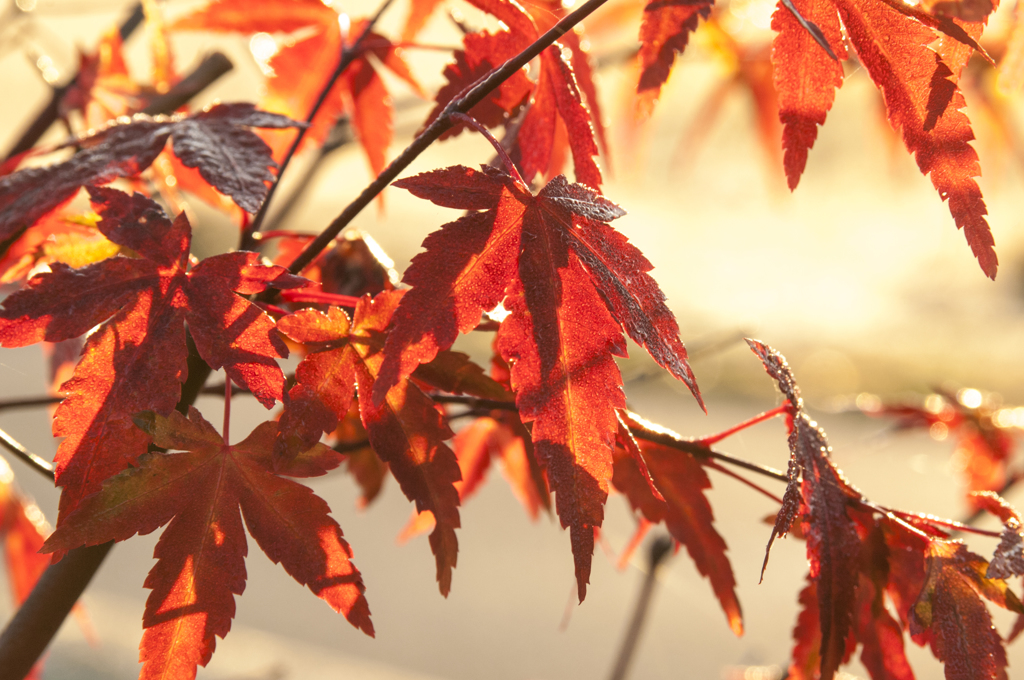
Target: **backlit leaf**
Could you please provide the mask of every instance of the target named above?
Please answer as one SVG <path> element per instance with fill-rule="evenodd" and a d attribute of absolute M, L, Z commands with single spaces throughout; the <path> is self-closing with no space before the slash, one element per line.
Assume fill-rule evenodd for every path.
<path fill-rule="evenodd" d="M 65 520 L 42 548 L 47 553 L 145 534 L 167 524 L 154 553 L 158 561 L 144 583 L 151 591 L 143 619 L 144 634 L 140 648 L 141 678 L 195 678 L 196 666 L 208 664 L 218 638 L 227 636 L 235 610 L 234 597 L 245 589 L 247 545 L 241 519 L 266 555 L 366 634 L 374 635 L 360 573 L 350 562 L 351 550 L 325 503 L 307 487 L 285 478 L 319 476 L 340 464 L 342 456 L 319 444 L 275 470 L 272 448 L 279 426 L 265 421 L 241 443 L 229 447 L 193 407 L 187 419 L 174 410 L 168 418 L 151 413 L 138 414 L 136 422 L 159 447 L 184 450 L 180 453 L 150 453 L 141 457 L 136 466 L 109 480 Z"/>
<path fill-rule="evenodd" d="M 651 479 L 663 498 L 659 499 L 653 493 L 635 458 L 630 455 L 616 455 L 613 482 L 616 488 L 625 494 L 634 508 L 641 511 L 647 520 L 656 523 L 663 521 L 673 537 L 686 547 L 700 574 L 709 579 L 734 633 L 739 636 L 743 633 L 742 613 L 735 591 L 736 584 L 731 565 L 725 554 L 726 544 L 713 525 L 714 516 L 704 493 L 712 485 L 700 464 L 691 454 L 641 440 L 640 451 L 650 473 Z"/>
<path fill-rule="evenodd" d="M 429 540 L 436 559 L 439 587 L 444 596 L 449 592 L 458 549 L 455 529 L 459 527 L 459 497 L 454 485 L 460 478 L 459 467 L 453 452 L 443 443 L 453 435 L 430 399 L 410 381 L 403 381 L 387 390 L 379 405 L 370 398 L 379 376 L 382 359 L 383 334 L 402 295 L 399 291 L 384 291 L 372 300 L 367 296 L 360 301 L 352 321 L 340 309 L 333 307 L 326 314 L 313 310 L 304 310 L 279 320 L 279 327 L 293 340 L 307 344 L 310 353 L 296 369 L 297 387 L 314 392 L 338 418 L 345 417 L 358 387 L 360 415 L 371 445 L 381 460 L 387 463 L 406 496 L 415 503 L 418 511 L 430 510 L 438 522 Z"/>
<path fill-rule="evenodd" d="M 28 288 L 7 297 L 0 312 L 0 343 L 7 347 L 19 347 L 42 341 L 54 342 L 77 337 L 98 326 L 90 336 L 73 378 L 60 388 L 68 396 L 55 412 L 54 435 L 66 437 L 55 456 L 57 484 L 63 487 L 58 525 L 83 497 L 99 489 L 101 481 L 122 470 L 147 448 L 148 437 L 131 423 L 132 414 L 145 410 L 166 413 L 175 408 L 186 373 L 185 323 L 189 328 L 199 353 L 213 369 L 224 367 L 232 380 L 248 389 L 268 408 L 283 395 L 284 376 L 276 360 L 288 353 L 269 316 L 240 296 L 260 292 L 270 285 L 287 288 L 304 285 L 304 280 L 287 273 L 283 268 L 261 264 L 256 253 L 234 252 L 207 258 L 189 271 L 191 226 L 183 213 L 173 223 L 156 203 L 138 194 L 131 196 L 110 188 L 89 189 L 102 218 L 97 227 L 111 242 L 138 253 L 138 257 L 114 257 L 77 270 L 55 262 L 50 271 L 31 278 Z"/>
<path fill-rule="evenodd" d="M 803 401 L 792 373 L 784 357 L 772 348 L 757 341 L 748 339 L 748 343 L 762 361 L 769 375 L 776 380 L 790 407 L 790 426 L 789 445 L 791 453 L 789 483 L 783 503 L 799 489 L 803 502 L 808 509 L 804 530 L 807 537 L 807 555 L 810 562 L 810 578 L 815 588 L 820 626 L 821 679 L 830 680 L 844 659 L 854 611 L 857 573 L 849 567 L 860 559 L 861 542 L 856 527 L 847 512 L 848 500 L 860 500 L 861 494 L 845 480 L 829 455 L 831 450 L 824 433 L 803 409 Z M 788 525 L 777 523 L 771 537 L 788 529 Z"/>
<path fill-rule="evenodd" d="M 399 181 L 396 185 L 443 206 L 474 210 L 426 239 L 426 251 L 415 258 L 404 279 L 414 287 L 402 298 L 389 333 L 374 400 L 452 343 L 458 334 L 476 327 L 483 312 L 501 304 L 512 313 L 500 324 L 496 345 L 511 371 L 511 383 L 522 422 L 531 424 L 536 457 L 547 472 L 563 526 L 571 529 L 579 593 L 582 600 L 589 574 L 594 529 L 600 526 L 612 468 L 612 452 L 618 425 L 615 409 L 625 407 L 620 377 L 611 355 L 625 355 L 624 330 L 685 382 L 699 399 L 675 322 L 656 283 L 645 273 L 651 266 L 630 243 L 604 223 L 625 213 L 618 206 L 586 187 L 557 177 L 534 196 L 505 173 L 452 166 Z"/>

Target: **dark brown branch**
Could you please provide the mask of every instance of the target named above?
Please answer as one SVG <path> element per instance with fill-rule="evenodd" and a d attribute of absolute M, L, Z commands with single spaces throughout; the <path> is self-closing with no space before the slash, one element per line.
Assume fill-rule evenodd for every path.
<path fill-rule="evenodd" d="M 165 114 L 170 114 L 185 104 L 218 79 L 233 69 L 233 63 L 222 52 L 214 52 L 204 58 L 200 64 L 187 76 L 173 86 L 168 92 L 151 100 L 142 112 L 150 115 Z"/>
<path fill-rule="evenodd" d="M 0 636 L 0 680 L 21 680 L 30 670 L 58 630 L 79 597 L 113 545 L 109 542 L 98 546 L 91 546 L 70 551 L 61 561 L 47 568 L 29 596 Z"/>
<path fill-rule="evenodd" d="M 668 536 L 659 536 L 651 544 L 648 557 L 647 571 L 630 624 L 623 642 L 615 665 L 610 676 L 610 680 L 624 680 L 630 663 L 635 652 L 641 631 L 649 610 L 650 604 L 657 578 L 658 567 L 672 554 L 673 540 Z"/>
<path fill-rule="evenodd" d="M 301 177 L 292 183 L 292 189 L 283 202 L 279 202 L 280 207 L 264 223 L 265 228 L 261 229 L 263 235 L 278 229 L 281 224 L 285 222 L 296 207 L 302 204 L 308 191 L 315 185 L 315 177 L 324 166 L 325 161 L 335 151 L 354 141 L 351 123 L 347 116 L 343 116 L 335 123 L 325 142 L 320 148 L 316 156 L 305 168 Z M 254 232 L 253 239 L 257 238 Z"/>
<path fill-rule="evenodd" d="M 59 117 L 60 107 L 61 102 L 69 90 L 75 86 L 80 76 L 80 71 L 65 85 L 53 88 L 50 100 L 38 114 L 5 157 L 5 161 L 32 148 Z M 134 7 L 131 15 L 120 25 L 119 30 L 122 41 L 127 40 L 144 20 L 144 12 L 141 3 L 137 3 Z"/>
<path fill-rule="evenodd" d="M 513 401 L 504 401 L 480 398 L 466 395 L 431 394 L 430 397 L 435 403 L 444 404 L 457 404 L 466 405 L 474 409 L 519 411 L 516 405 Z"/>
<path fill-rule="evenodd" d="M 43 396 L 30 398 L 6 400 L 0 401 L 0 410 L 7 410 L 23 408 L 29 408 L 39 406 L 48 406 L 62 401 L 64 397 L 58 396 Z"/>
<path fill-rule="evenodd" d="M 298 273 L 317 257 L 366 206 L 424 151 L 446 131 L 452 126 L 450 115 L 457 112 L 467 113 L 506 80 L 608 0 L 589 0 L 566 16 L 522 52 L 491 72 L 471 87 L 462 95 L 452 100 L 441 113 L 374 181 L 370 183 L 354 201 L 347 206 L 337 218 L 306 247 L 289 267 L 291 273 Z"/>
<path fill-rule="evenodd" d="M 273 197 L 283 175 L 297 151 L 312 121 L 323 105 L 338 79 L 361 53 L 363 44 L 382 15 L 394 0 L 385 0 L 376 13 L 368 22 L 364 29 L 350 48 L 343 47 L 339 63 L 320 92 L 318 98 L 309 112 L 306 119 L 307 126 L 298 128 L 298 134 L 287 151 L 264 201 L 255 217 L 244 233 L 240 246 L 240 250 L 252 250 L 256 244 L 254 234 L 260 231 Z"/>
<path fill-rule="evenodd" d="M 53 481 L 55 474 L 52 464 L 36 454 L 32 453 L 16 440 L 6 433 L 4 430 L 0 429 L 0 445 L 37 471 Z"/>
<path fill-rule="evenodd" d="M 668 429 L 655 426 L 634 425 L 629 428 L 635 437 L 671 448 L 689 453 L 697 457 L 716 460 L 784 482 L 789 482 L 786 474 L 776 469 L 751 462 L 711 449 L 697 440 L 686 439 Z M 642 420 L 634 414 L 630 413 L 631 420 L 637 419 Z"/>

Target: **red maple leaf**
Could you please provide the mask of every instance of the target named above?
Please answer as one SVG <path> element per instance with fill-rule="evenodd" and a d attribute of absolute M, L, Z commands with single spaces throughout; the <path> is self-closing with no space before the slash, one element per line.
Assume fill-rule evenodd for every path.
<path fill-rule="evenodd" d="M 769 550 L 775 537 L 788 531 L 800 512 L 810 565 L 809 583 L 799 598 L 804 607 L 794 631 L 795 643 L 790 674 L 795 678 L 831 680 L 840 664 L 848 661 L 858 643 L 862 644 L 862 660 L 874 679 L 913 678 L 903 649 L 902 632 L 908 625 L 915 643 L 930 645 L 935 656 L 946 664 L 947 677 L 972 679 L 1005 677 L 1006 655 L 981 596 L 1010 611 L 1021 613 L 1024 608 L 1004 580 L 992 577 L 988 561 L 968 551 L 962 543 L 949 540 L 942 521 L 935 525 L 931 517 L 887 510 L 869 503 L 844 477 L 832 461 L 824 433 L 807 415 L 792 373 L 781 354 L 764 344 L 747 339 L 789 402 L 790 448 L 789 484 L 768 545 Z M 1015 510 L 988 495 L 980 501 L 1000 516 L 1015 521 Z M 887 595 L 900 618 L 902 625 L 889 616 L 884 599 Z"/>
<path fill-rule="evenodd" d="M 934 540 L 928 543 L 926 553 L 926 579 L 920 594 L 910 610 L 910 632 L 919 644 L 928 643 L 936 657 L 947 665 L 947 677 L 982 678 L 1006 678 L 1007 660 L 1002 640 L 992 624 L 992 619 L 979 594 L 1003 607 L 1021 613 L 1021 604 L 1004 581 L 985 577 L 988 565 L 985 560 L 967 550 L 963 543 Z"/>
<path fill-rule="evenodd" d="M 974 138 L 968 119 L 960 110 L 966 104 L 957 86 L 962 68 L 976 47 L 984 23 L 963 24 L 943 16 L 936 17 L 902 3 L 877 0 L 794 0 L 793 4 L 804 18 L 815 23 L 837 56 L 847 58 L 843 35 L 847 36 L 860 61 L 882 93 L 893 129 L 901 133 L 908 151 L 914 154 L 920 171 L 929 177 L 943 201 L 947 201 L 957 227 L 962 229 L 985 274 L 994 279 L 998 263 L 981 193 L 974 178 L 981 174 L 977 154 L 969 144 Z M 772 56 L 784 130 L 785 168 L 791 189 L 797 185 L 818 128 L 823 122 L 843 79 L 842 65 L 824 51 L 781 2 L 774 13 L 772 27 L 777 31 Z M 938 49 L 931 46 L 939 38 Z"/>
<path fill-rule="evenodd" d="M 81 267 L 117 254 L 119 247 L 108 240 L 96 229 L 94 216 L 72 215 L 65 209 L 58 209 L 45 216 L 27 230 L 22 235 L 6 252 L 0 260 L 0 285 L 23 281 L 34 268 L 56 262 L 61 262 L 75 268 Z"/>
<path fill-rule="evenodd" d="M 444 0 L 411 0 L 410 5 L 409 12 L 406 18 L 402 32 L 402 40 L 406 42 L 414 40 L 416 36 L 422 29 L 438 7 L 442 4 Z"/>
<path fill-rule="evenodd" d="M 6 461 L 0 458 L 0 536 L 6 568 L 14 603 L 19 606 L 25 601 L 39 577 L 50 563 L 50 558 L 37 553 L 48 533 L 48 527 L 39 509 L 19 493 L 14 484 L 14 474 Z"/>
<path fill-rule="evenodd" d="M 368 295 L 359 302 L 352 320 L 339 308 L 331 307 L 326 314 L 309 308 L 278 320 L 278 327 L 293 340 L 306 344 L 310 352 L 296 369 L 297 384 L 288 395 L 297 397 L 306 394 L 319 400 L 336 419 L 344 418 L 358 389 L 360 415 L 373 450 L 388 465 L 406 496 L 415 503 L 418 511 L 430 510 L 438 522 L 429 540 L 436 559 L 438 586 L 444 596 L 449 592 L 458 549 L 455 529 L 460 526 L 458 493 L 453 485 L 461 478 L 458 463 L 452 451 L 443 442 L 454 436 L 432 401 L 412 381 L 404 380 L 384 391 L 384 397 L 379 404 L 369 398 L 379 378 L 383 356 L 383 335 L 402 296 L 400 291 L 384 291 L 371 300 Z M 308 436 L 320 436 L 321 432 L 333 430 L 335 424 L 318 417 L 306 419 Z"/>
<path fill-rule="evenodd" d="M 146 100 L 145 94 L 153 94 L 152 90 L 146 93 L 130 75 L 122 50 L 122 38 L 117 28 L 111 28 L 102 37 L 94 53 L 80 55 L 79 74 L 61 100 L 59 107 L 61 117 L 66 121 L 71 112 L 77 111 L 81 113 L 87 128 L 101 127 L 108 121 L 123 115 L 128 115 L 143 108 Z"/>
<path fill-rule="evenodd" d="M 1004 528 L 992 559 L 986 572 L 986 577 L 1004 579 L 1014 576 L 1024 574 L 1024 535 L 1022 535 L 1022 518 L 1018 511 L 1005 500 L 992 491 L 971 493 L 976 506 L 993 514 L 1003 522 Z"/>
<path fill-rule="evenodd" d="M 980 405 L 968 405 L 952 393 L 938 392 L 929 395 L 922 406 L 911 404 L 873 404 L 862 409 L 868 415 L 894 418 L 898 429 L 926 428 L 936 438 L 952 437 L 955 442 L 955 468 L 960 469 L 968 487 L 968 502 L 974 503 L 980 496 L 975 496 L 973 492 L 1000 491 L 1014 475 L 1011 469 L 1018 443 L 1008 430 L 998 424 L 997 417 L 1000 409 L 991 405 L 988 399 L 982 398 Z"/>
<path fill-rule="evenodd" d="M 454 437 L 452 446 L 458 461 L 462 479 L 455 484 L 462 505 L 476 492 L 484 481 L 493 461 L 498 461 L 513 493 L 523 506 L 530 518 L 536 520 L 542 507 L 549 510 L 549 494 L 545 481 L 534 473 L 535 462 L 533 458 L 532 447 L 528 447 L 528 435 L 525 440 L 510 423 L 491 417 L 478 417 L 459 431 Z M 434 529 L 435 519 L 429 510 L 414 514 L 399 536 L 402 541 Z"/>
<path fill-rule="evenodd" d="M 140 647 L 141 678 L 195 678 L 197 664 L 205 666 L 212 656 L 217 639 L 227 636 L 235 610 L 234 597 L 245 589 L 247 545 L 241 519 L 266 555 L 362 631 L 374 635 L 361 575 L 350 561 L 351 551 L 326 503 L 308 488 L 284 477 L 304 478 L 322 475 L 339 465 L 344 457 L 320 443 L 283 463 L 271 454 L 279 426 L 271 421 L 259 425 L 243 442 L 230 447 L 196 409 L 190 408 L 188 419 L 174 410 L 168 418 L 144 411 L 134 419 L 156 445 L 182 453 L 148 453 L 139 458 L 136 466 L 108 480 L 99 491 L 70 513 L 41 549 L 49 553 L 147 534 L 168 524 L 154 552 L 158 561 L 144 583 L 151 590 L 143 618 L 144 633 Z"/>
<path fill-rule="evenodd" d="M 712 486 L 699 462 L 691 454 L 647 441 L 636 442 L 624 426 L 620 432 L 619 441 L 622 446 L 615 457 L 613 483 L 616 488 L 627 496 L 633 508 L 640 511 L 645 519 L 654 523 L 664 522 L 670 533 L 680 544 L 685 545 L 699 572 L 709 578 L 734 633 L 739 636 L 743 633 L 742 613 L 735 591 L 736 582 L 730 563 L 725 554 L 726 544 L 712 525 L 714 517 L 704 491 Z"/>
<path fill-rule="evenodd" d="M 713 0 L 647 0 L 639 33 L 641 48 L 638 56 L 641 70 L 637 90 L 640 99 L 638 113 L 645 118 L 650 114 L 664 84 L 667 80 L 676 57 L 683 53 L 688 43 L 690 34 L 697 28 L 700 19 L 709 17 L 713 4 Z"/>
<path fill-rule="evenodd" d="M 14 606 L 21 606 L 29 596 L 37 582 L 50 563 L 50 557 L 38 552 L 49 532 L 49 528 L 39 508 L 20 493 L 15 484 L 13 472 L 5 460 L 0 457 L 0 545 Z M 29 680 L 41 680 L 43 661 L 38 661 L 26 677 Z"/>
<path fill-rule="evenodd" d="M 842 59 L 848 59 L 847 41 L 883 96 L 892 128 L 901 134 L 906 147 L 949 208 L 957 227 L 964 230 L 967 241 L 985 274 L 994 279 L 998 264 L 983 198 L 975 178 L 981 174 L 977 154 L 969 143 L 974 139 L 969 120 L 961 111 L 966 102 L 957 87 L 961 72 L 974 50 L 982 51 L 977 42 L 994 3 L 974 3 L 986 11 L 946 12 L 943 3 L 930 14 L 926 9 L 893 0 L 796 0 L 778 3 L 771 24 L 777 33 L 772 46 L 772 62 L 783 133 L 784 165 L 790 189 L 795 188 L 805 167 L 807 155 L 843 81 Z M 683 0 L 648 0 L 640 33 L 640 115 L 649 115 L 677 55 L 683 52 L 700 19 L 709 17 L 712 2 Z"/>
<path fill-rule="evenodd" d="M 820 674 L 823 679 L 831 679 L 844 658 L 853 615 L 858 576 L 850 566 L 860 559 L 861 541 L 855 524 L 847 512 L 848 500 L 860 500 L 861 494 L 846 481 L 829 456 L 830 448 L 824 433 L 803 409 L 803 402 L 793 375 L 784 357 L 772 348 L 749 338 L 748 343 L 762 361 L 769 375 L 775 379 L 789 403 L 789 445 L 791 453 L 788 475 L 789 481 L 783 499 L 783 508 L 779 514 L 766 550 L 765 566 L 774 537 L 789 532 L 801 502 L 808 509 L 804 521 L 804 533 L 807 538 L 807 555 L 811 565 L 810 578 L 815 588 L 820 626 Z"/>
<path fill-rule="evenodd" d="M 260 107 L 305 121 L 340 60 L 343 47 L 350 46 L 366 27 L 365 20 L 346 21 L 347 35 L 342 35 L 338 11 L 317 0 L 273 0 L 261 3 L 258 13 L 245 0 L 218 0 L 174 23 L 173 29 L 235 32 L 244 34 L 294 32 L 304 29 L 314 34 L 282 45 L 266 65 L 272 72 Z M 358 54 L 334 86 L 312 122 L 303 144 L 317 146 L 324 141 L 339 115 L 348 112 L 374 175 L 379 174 L 386 164 L 386 153 L 392 139 L 393 108 L 391 98 L 374 63 L 379 63 L 405 82 L 418 94 L 424 94 L 402 55 L 402 51 L 380 34 L 372 32 L 366 36 Z M 276 137 L 267 140 L 275 147 L 275 158 L 281 158 L 291 141 Z"/>
<path fill-rule="evenodd" d="M 898 680 L 913 680 L 913 674 L 906 656 L 903 635 L 903 627 L 898 620 L 893 618 L 886 604 L 886 589 L 891 579 L 890 560 L 890 551 L 885 539 L 886 520 L 874 520 L 862 512 L 855 515 L 863 537 L 860 565 L 860 577 L 857 589 L 857 600 L 853 626 L 853 634 L 856 640 L 861 643 L 861 661 L 868 670 L 872 678 Z"/>
<path fill-rule="evenodd" d="M 230 379 L 247 388 L 268 408 L 283 395 L 284 376 L 276 361 L 288 353 L 269 316 L 237 294 L 259 293 L 269 285 L 286 288 L 304 285 L 306 280 L 288 274 L 285 268 L 261 264 L 256 252 L 232 252 L 208 258 L 189 270 L 191 226 L 183 212 L 173 223 L 156 203 L 138 194 L 131 196 L 110 188 L 90 188 L 90 195 L 103 217 L 97 227 L 110 241 L 138 253 L 138 257 L 114 257 L 77 270 L 56 262 L 47 273 L 32 277 L 27 288 L 8 297 L 0 310 L 0 345 L 14 348 L 44 341 L 54 342 L 80 336 L 94 327 L 74 375 L 60 390 L 68 396 L 57 409 L 53 429 L 55 436 L 66 436 L 56 455 L 56 483 L 63 487 L 58 524 L 86 495 L 98 490 L 103 479 L 121 471 L 146 449 L 150 439 L 130 422 L 131 415 L 144 410 L 168 414 L 179 400 L 180 383 L 187 379 L 185 329 L 187 323 L 200 355 L 213 368 L 224 367 Z"/>
<path fill-rule="evenodd" d="M 596 189 L 602 184 L 601 172 L 595 160 L 599 152 L 594 130 L 601 128 L 599 112 L 595 114 L 596 93 L 587 55 L 582 49 L 579 35 L 574 33 L 541 52 L 538 79 L 534 85 L 528 108 L 519 125 L 511 153 L 527 183 L 539 175 L 548 179 L 560 172 L 566 144 L 572 157 L 576 181 Z M 499 19 L 509 29 L 496 34 L 481 33 L 478 38 L 465 38 L 465 50 L 456 54 L 456 62 L 444 71 L 450 82 L 436 96 L 437 105 L 427 122 L 432 121 L 454 97 L 490 70 L 529 46 L 547 28 L 554 24 L 564 9 L 556 3 L 537 3 L 533 8 L 537 21 L 520 4 L 506 0 L 471 0 L 472 4 Z M 482 124 L 492 126 L 506 122 L 523 101 L 526 79 L 522 74 L 518 74 L 472 110 L 473 115 L 480 114 Z M 589 79 L 585 84 L 580 82 L 580 76 Z M 586 104 L 581 89 L 588 93 Z"/>
<path fill-rule="evenodd" d="M 891 616 L 886 601 L 887 589 L 890 585 L 891 575 L 889 565 L 890 553 L 885 541 L 885 520 L 877 521 L 868 514 L 855 512 L 854 516 L 863 538 L 860 560 L 850 568 L 858 572 L 855 609 L 850 634 L 846 642 L 843 663 L 849 662 L 859 642 L 861 649 L 861 660 L 874 680 L 913 680 L 913 673 L 906 658 L 902 625 Z M 789 673 L 794 680 L 814 680 L 820 677 L 821 629 L 819 618 L 820 606 L 815 582 L 808 577 L 809 582 L 798 598 L 802 607 L 793 631 L 794 645 Z M 920 586 L 921 581 L 916 579 L 901 585 Z M 905 577 L 898 572 L 895 577 Z"/>
<path fill-rule="evenodd" d="M 656 282 L 646 273 L 653 267 L 634 246 L 606 223 L 624 214 L 624 210 L 586 187 L 557 176 L 535 196 L 509 175 L 492 169 L 477 171 L 460 165 L 401 180 L 396 185 L 442 206 L 473 211 L 426 238 L 425 251 L 414 259 L 403 280 L 414 287 L 399 304 L 388 338 L 373 400 L 381 401 L 386 391 L 452 344 L 458 333 L 476 327 L 483 312 L 502 303 L 511 313 L 500 325 L 496 346 L 511 368 L 511 381 L 522 422 L 531 424 L 536 456 L 547 471 L 562 523 L 571 530 L 580 597 L 585 593 L 593 546 L 593 529 L 601 525 L 618 423 L 615 410 L 625 406 L 621 378 L 611 355 L 625 356 L 624 331 L 699 396 L 674 319 Z"/>
<path fill-rule="evenodd" d="M 487 32 L 467 33 L 463 38 L 463 49 L 454 52 L 452 61 L 447 64 L 442 74 L 446 81 L 436 94 L 436 105 L 424 124 L 424 128 L 434 121 L 443 111 L 449 102 L 491 71 L 499 67 L 520 52 L 521 41 L 510 31 Z M 469 111 L 469 115 L 488 128 L 506 124 L 527 103 L 534 84 L 521 69 L 504 81 Z M 457 135 L 468 127 L 462 123 L 456 123 L 440 137 L 444 139 Z"/>

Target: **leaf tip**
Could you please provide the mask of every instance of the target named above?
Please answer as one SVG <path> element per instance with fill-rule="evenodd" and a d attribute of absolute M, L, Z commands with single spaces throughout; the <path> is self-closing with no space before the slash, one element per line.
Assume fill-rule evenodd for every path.
<path fill-rule="evenodd" d="M 150 435 L 154 435 L 156 428 L 156 414 L 151 411 L 143 411 L 132 416 L 133 423 L 140 429 Z"/>

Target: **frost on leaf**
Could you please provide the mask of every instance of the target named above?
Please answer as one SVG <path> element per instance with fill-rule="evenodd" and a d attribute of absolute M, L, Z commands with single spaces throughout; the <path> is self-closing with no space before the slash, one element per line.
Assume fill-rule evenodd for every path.
<path fill-rule="evenodd" d="M 849 567 L 860 559 L 861 542 L 854 522 L 847 512 L 847 501 L 861 499 L 860 493 L 849 484 L 831 460 L 829 447 L 824 433 L 803 409 L 803 402 L 793 375 L 784 357 L 772 348 L 757 341 L 748 339 L 748 343 L 761 360 L 770 376 L 775 379 L 790 405 L 789 422 L 790 473 L 784 503 L 767 548 L 778 534 L 785 533 L 792 521 L 792 514 L 784 516 L 787 500 L 796 498 L 797 493 L 808 510 L 803 531 L 807 537 L 807 555 L 810 562 L 810 579 L 815 588 L 820 626 L 821 678 L 831 678 L 845 656 L 846 641 L 851 629 L 857 583 L 857 573 Z"/>
<path fill-rule="evenodd" d="M 986 577 L 1002 579 L 1024 574 L 1024 535 L 1022 535 L 1022 521 L 1019 512 L 1005 500 L 993 492 L 973 492 L 971 496 L 977 507 L 988 511 L 1000 519 L 1004 525 L 1000 540 L 986 572 Z"/>
<path fill-rule="evenodd" d="M 167 418 L 148 412 L 137 414 L 135 422 L 157 445 L 180 453 L 148 453 L 139 458 L 136 466 L 112 478 L 70 514 L 43 546 L 43 552 L 62 551 L 148 533 L 167 525 L 154 552 L 158 561 L 144 583 L 151 591 L 145 609 L 140 659 L 144 663 L 140 678 L 195 678 L 197 664 L 205 666 L 211 658 L 218 638 L 227 636 L 235 610 L 234 597 L 245 589 L 247 542 L 241 521 L 266 555 L 369 636 L 374 633 L 360 573 L 351 562 L 351 550 L 326 503 L 305 486 L 286 478 L 320 476 L 341 464 L 342 456 L 320 443 L 282 465 L 276 464 L 272 449 L 279 425 L 269 421 L 258 426 L 243 442 L 230 447 L 196 409 L 190 408 L 188 420 L 175 410 Z"/>
<path fill-rule="evenodd" d="M 926 580 L 919 596 L 910 611 L 910 632 L 919 643 L 928 643 L 936 657 L 946 665 L 946 677 L 959 679 L 1006 678 L 1007 660 L 1002 640 L 992 624 L 992 619 L 979 595 L 1005 608 L 1022 613 L 1021 603 L 1003 581 L 986 577 L 987 562 L 972 553 L 960 542 L 930 541 L 926 553 Z"/>

